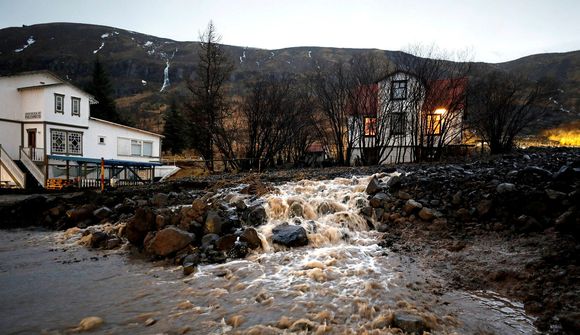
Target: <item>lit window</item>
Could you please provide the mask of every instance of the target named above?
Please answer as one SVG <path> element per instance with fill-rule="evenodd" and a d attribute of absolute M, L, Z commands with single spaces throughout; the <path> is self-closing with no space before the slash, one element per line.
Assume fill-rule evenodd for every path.
<path fill-rule="evenodd" d="M 407 98 L 407 81 L 405 80 L 402 80 L 398 81 L 394 81 L 392 82 L 391 93 L 391 98 L 394 100 L 403 100 Z"/>
<path fill-rule="evenodd" d="M 71 97 L 71 112 L 73 116 L 80 116 L 80 98 Z"/>
<path fill-rule="evenodd" d="M 436 113 L 434 114 L 428 114 L 427 117 L 427 134 L 432 135 L 440 135 L 441 133 L 442 117 L 442 113 Z"/>
<path fill-rule="evenodd" d="M 55 113 L 59 113 L 64 114 L 64 95 L 59 94 L 55 94 Z"/>
<path fill-rule="evenodd" d="M 406 117 L 405 113 L 391 113 L 390 116 L 390 131 L 392 135 L 403 135 L 405 134 L 406 122 Z"/>
<path fill-rule="evenodd" d="M 364 135 L 367 136 L 375 136 L 376 134 L 376 118 L 374 117 L 365 117 L 364 120 Z"/>

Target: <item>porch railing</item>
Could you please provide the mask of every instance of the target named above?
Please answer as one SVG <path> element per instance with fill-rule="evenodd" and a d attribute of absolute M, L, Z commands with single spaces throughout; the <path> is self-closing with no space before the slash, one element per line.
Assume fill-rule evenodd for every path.
<path fill-rule="evenodd" d="M 29 171 L 36 180 L 44 187 L 46 186 L 46 177 L 45 175 L 34 162 L 32 158 L 28 154 L 27 152 L 36 153 L 36 150 L 25 150 L 28 149 L 36 149 L 34 148 L 27 148 L 21 147 L 20 154 L 20 160 L 23 164 Z"/>
<path fill-rule="evenodd" d="M 28 147 L 21 147 L 21 150 L 26 153 L 29 158 L 34 162 L 44 162 L 45 158 L 45 155 L 44 148 Z"/>

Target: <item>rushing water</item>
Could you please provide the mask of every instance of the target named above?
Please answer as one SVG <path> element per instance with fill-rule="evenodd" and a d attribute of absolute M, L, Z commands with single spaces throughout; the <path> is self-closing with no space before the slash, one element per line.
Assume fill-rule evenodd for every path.
<path fill-rule="evenodd" d="M 525 315 L 522 306 L 488 292 L 442 292 L 441 281 L 432 274 L 421 269 L 411 260 L 376 246 L 381 234 L 369 228 L 369 223 L 357 214 L 367 202 L 364 190 L 369 181 L 367 177 L 321 181 L 304 181 L 282 185 L 273 193 L 258 200 L 232 191 L 216 195 L 232 204 L 239 201 L 264 203 L 269 219 L 267 224 L 259 228 L 264 248 L 243 259 L 216 265 L 203 265 L 191 276 L 183 277 L 180 267 L 146 262 L 130 255 L 129 249 L 114 251 L 89 251 L 78 245 L 79 234 L 30 231 L 0 231 L 0 330 L 4 334 L 66 333 L 87 316 L 100 316 L 105 322 L 96 332 L 105 334 L 160 333 L 216 334 L 229 333 L 271 334 L 292 333 L 390 333 L 381 329 L 394 313 L 406 313 L 420 316 L 439 334 L 490 332 L 497 334 L 533 334 L 532 319 Z M 283 222 L 301 225 L 307 230 L 310 244 L 305 247 L 290 249 L 272 243 L 272 229 Z"/>

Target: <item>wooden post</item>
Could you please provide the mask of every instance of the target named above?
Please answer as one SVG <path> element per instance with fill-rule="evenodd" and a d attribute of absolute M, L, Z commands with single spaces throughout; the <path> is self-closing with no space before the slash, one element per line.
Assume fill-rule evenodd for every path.
<path fill-rule="evenodd" d="M 100 178 L 101 184 L 101 192 L 103 192 L 105 188 L 104 173 L 105 175 L 105 167 L 104 158 L 101 158 L 101 174 Z"/>

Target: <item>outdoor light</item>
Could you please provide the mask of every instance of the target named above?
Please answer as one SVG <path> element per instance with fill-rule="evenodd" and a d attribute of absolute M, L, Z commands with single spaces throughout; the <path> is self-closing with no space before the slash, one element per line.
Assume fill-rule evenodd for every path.
<path fill-rule="evenodd" d="M 441 115 L 446 113 L 448 111 L 444 108 L 437 108 L 434 112 L 435 114 L 439 114 Z"/>

